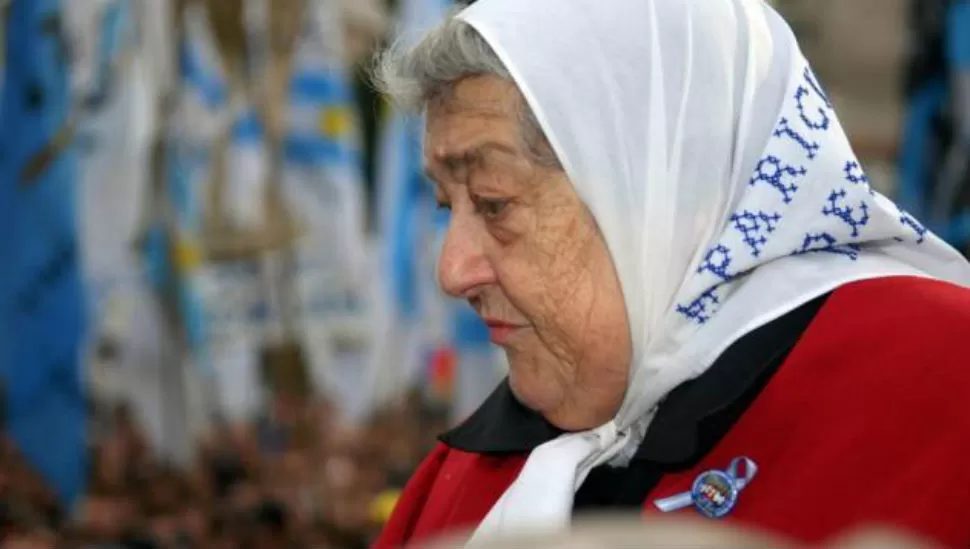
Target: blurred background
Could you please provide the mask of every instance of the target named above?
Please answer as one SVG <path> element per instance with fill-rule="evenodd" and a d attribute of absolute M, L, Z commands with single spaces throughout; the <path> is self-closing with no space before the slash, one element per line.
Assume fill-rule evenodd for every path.
<path fill-rule="evenodd" d="M 367 546 L 387 517 L 404 482 L 440 432 L 472 412 L 505 373 L 504 361 L 467 305 L 443 298 L 433 284 L 435 253 L 445 223 L 421 174 L 421 121 L 398 112 L 370 89 L 364 72 L 374 50 L 389 40 L 414 38 L 449 11 L 450 0 L 0 0 L 0 468 L 0 548 L 350 549 Z M 954 0 L 777 0 L 837 108 L 875 187 L 896 199 L 961 250 L 970 243 L 966 168 L 970 167 L 970 2 Z"/>

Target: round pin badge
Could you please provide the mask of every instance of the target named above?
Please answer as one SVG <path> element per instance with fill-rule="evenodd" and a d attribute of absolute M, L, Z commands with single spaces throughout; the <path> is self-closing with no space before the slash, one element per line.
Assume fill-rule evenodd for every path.
<path fill-rule="evenodd" d="M 734 480 L 726 471 L 712 470 L 702 474 L 694 481 L 691 491 L 691 498 L 697 510 L 704 515 L 711 518 L 721 518 L 730 513 L 737 503 L 739 491 L 735 484 Z"/>

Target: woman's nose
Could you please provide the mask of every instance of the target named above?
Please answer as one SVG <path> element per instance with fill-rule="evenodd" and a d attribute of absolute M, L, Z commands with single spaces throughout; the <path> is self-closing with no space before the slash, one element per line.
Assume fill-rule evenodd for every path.
<path fill-rule="evenodd" d="M 484 252 L 482 236 L 465 222 L 453 216 L 445 236 L 438 262 L 438 279 L 442 290 L 453 297 L 469 298 L 482 286 L 494 283 L 496 279 L 493 269 Z"/>

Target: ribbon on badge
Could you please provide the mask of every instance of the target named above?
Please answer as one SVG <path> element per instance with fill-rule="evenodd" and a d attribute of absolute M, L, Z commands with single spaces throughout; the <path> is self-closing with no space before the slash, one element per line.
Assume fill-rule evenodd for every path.
<path fill-rule="evenodd" d="M 754 461 L 746 457 L 734 458 L 726 470 L 709 470 L 696 477 L 691 490 L 654 501 L 654 505 L 662 512 L 671 512 L 693 506 L 702 514 L 711 518 L 723 518 L 736 506 L 739 495 L 750 483 L 757 473 L 758 467 Z"/>

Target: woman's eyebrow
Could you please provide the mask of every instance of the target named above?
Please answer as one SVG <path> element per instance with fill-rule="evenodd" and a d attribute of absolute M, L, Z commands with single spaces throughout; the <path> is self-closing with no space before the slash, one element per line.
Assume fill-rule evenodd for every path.
<path fill-rule="evenodd" d="M 439 165 L 450 171 L 460 167 L 468 166 L 477 162 L 488 152 L 500 152 L 508 154 L 517 154 L 517 150 L 505 143 L 492 140 L 487 140 L 464 147 L 435 154 L 432 164 L 425 164 L 424 172 L 431 181 L 439 182 L 439 178 L 433 173 L 438 169 L 433 164 Z"/>

